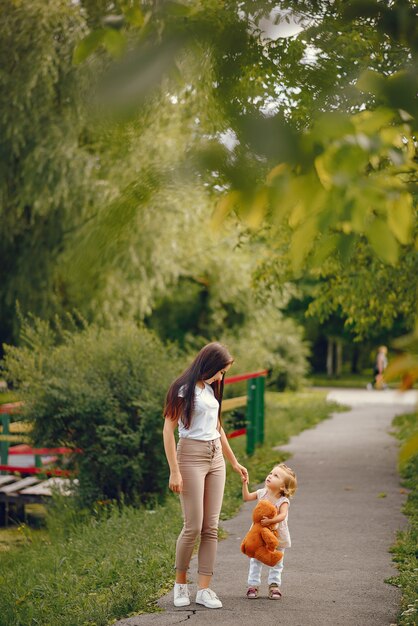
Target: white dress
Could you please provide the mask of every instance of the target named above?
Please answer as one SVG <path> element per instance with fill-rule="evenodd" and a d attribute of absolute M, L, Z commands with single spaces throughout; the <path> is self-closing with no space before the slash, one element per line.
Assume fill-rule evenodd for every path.
<path fill-rule="evenodd" d="M 286 548 L 291 547 L 291 542 L 289 530 L 288 525 L 288 512 L 285 519 L 280 522 L 278 526 L 279 542 L 279 548 Z M 272 503 L 276 506 L 278 512 L 279 512 L 280 506 L 284 503 L 288 503 L 290 507 L 290 500 L 286 497 L 282 496 Z M 262 488 L 257 490 L 257 500 L 268 499 L 267 496 L 268 493 L 266 488 Z"/>

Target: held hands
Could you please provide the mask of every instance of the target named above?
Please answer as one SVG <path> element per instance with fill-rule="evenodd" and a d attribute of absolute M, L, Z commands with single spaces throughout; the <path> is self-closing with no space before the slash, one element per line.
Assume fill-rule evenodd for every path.
<path fill-rule="evenodd" d="M 248 482 L 248 472 L 246 468 L 237 462 L 233 467 L 234 471 L 235 471 L 240 474 L 241 478 L 241 479 L 243 483 Z"/>
<path fill-rule="evenodd" d="M 183 488 L 183 481 L 180 472 L 172 472 L 174 473 L 170 473 L 169 482 L 169 489 L 173 491 L 175 493 L 181 493 Z"/>

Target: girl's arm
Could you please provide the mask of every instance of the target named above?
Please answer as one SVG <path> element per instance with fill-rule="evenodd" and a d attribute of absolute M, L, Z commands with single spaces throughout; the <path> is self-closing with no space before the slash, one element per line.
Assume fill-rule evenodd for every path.
<path fill-rule="evenodd" d="M 263 517 L 260 523 L 261 523 L 262 526 L 269 526 L 272 524 L 276 524 L 284 520 L 285 519 L 288 512 L 289 504 L 285 502 L 280 506 L 278 514 L 273 518 L 271 518 Z"/>
<path fill-rule="evenodd" d="M 222 450 L 223 454 L 227 460 L 231 463 L 233 469 L 241 475 L 242 479 L 248 480 L 248 472 L 246 468 L 239 464 L 230 446 L 225 433 L 222 427 L 220 429 Z"/>
<path fill-rule="evenodd" d="M 242 479 L 242 493 L 243 499 L 245 502 L 249 501 L 253 501 L 257 499 L 257 492 L 250 492 L 248 488 L 248 479 Z"/>
<path fill-rule="evenodd" d="M 167 417 L 166 417 L 164 422 L 163 435 L 164 447 L 167 460 L 170 470 L 169 487 L 173 492 L 180 493 L 183 487 L 183 483 L 177 460 L 176 447 L 174 432 L 177 426 L 178 420 L 173 420 Z"/>

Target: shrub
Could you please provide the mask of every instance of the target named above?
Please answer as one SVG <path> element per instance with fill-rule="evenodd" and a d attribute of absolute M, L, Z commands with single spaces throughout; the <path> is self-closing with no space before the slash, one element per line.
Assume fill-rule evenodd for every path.
<path fill-rule="evenodd" d="M 220 340 L 227 345 L 235 359 L 234 367 L 230 375 L 265 369 L 269 370 L 267 381 L 267 386 L 275 390 L 296 389 L 303 383 L 308 367 L 307 357 L 310 350 L 302 337 L 302 329 L 297 326 L 293 320 L 284 318 L 279 310 L 267 306 L 249 318 L 237 334 L 227 333 Z M 234 385 L 234 395 L 245 392 L 245 385 Z M 226 388 L 229 396 L 230 389 Z"/>
<path fill-rule="evenodd" d="M 4 374 L 18 391 L 25 404 L 25 418 L 34 423 L 34 442 L 39 445 L 80 447 L 83 452 L 77 456 L 81 498 L 85 503 L 100 499 L 148 500 L 151 494 L 162 494 L 166 483 L 167 470 L 162 441 L 162 411 L 165 393 L 171 381 L 181 370 L 178 353 L 172 348 L 166 348 L 153 333 L 132 323 L 123 322 L 110 330 L 91 326 L 77 332 L 61 333 L 58 345 L 56 336 L 44 322 L 36 321 L 30 328 L 27 323 L 24 330 L 25 345 L 21 347 L 5 346 Z"/>

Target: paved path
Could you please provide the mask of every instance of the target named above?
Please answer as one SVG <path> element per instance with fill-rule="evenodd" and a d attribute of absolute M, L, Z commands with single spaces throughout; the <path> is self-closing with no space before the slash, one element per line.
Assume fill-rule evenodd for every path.
<path fill-rule="evenodd" d="M 253 503 L 245 503 L 237 517 L 222 523 L 230 536 L 219 545 L 216 572 L 212 585 L 223 601 L 224 609 L 210 610 L 193 603 L 185 609 L 175 609 L 172 604 L 172 592 L 158 601 L 164 612 L 128 618 L 117 622 L 118 626 L 169 626 L 186 622 L 191 626 L 256 626 L 388 626 L 396 623 L 401 591 L 383 581 L 396 573 L 388 549 L 395 539 L 396 531 L 406 523 L 400 511 L 404 499 L 396 470 L 397 442 L 389 433 L 394 415 L 412 410 L 417 398 L 415 394 L 400 397 L 394 392 L 333 390 L 330 396 L 352 406 L 350 411 L 335 414 L 329 419 L 293 438 L 289 444 L 280 448 L 293 453 L 289 463 L 297 473 L 300 487 L 290 509 L 289 525 L 294 546 L 286 552 L 281 601 L 272 601 L 264 597 L 251 601 L 245 598 L 248 559 L 239 550 L 241 539 L 248 529 Z M 196 559 L 192 559 L 191 579 L 196 581 Z M 261 588 L 262 597 L 266 594 L 266 583 Z M 196 586 L 191 585 L 193 601 Z"/>

